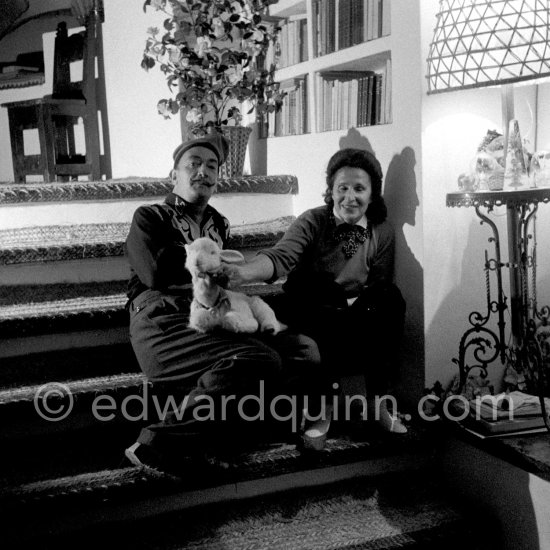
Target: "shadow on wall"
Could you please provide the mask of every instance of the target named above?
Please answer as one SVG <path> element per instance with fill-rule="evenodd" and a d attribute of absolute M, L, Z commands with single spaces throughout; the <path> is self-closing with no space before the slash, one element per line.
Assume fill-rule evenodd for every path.
<path fill-rule="evenodd" d="M 405 225 L 416 226 L 416 210 L 419 204 L 415 171 L 416 159 L 414 150 L 406 146 L 401 152 L 393 156 L 386 173 L 384 189 L 384 196 L 388 209 L 388 218 L 395 228 L 396 242 L 395 278 L 407 304 L 407 312 L 403 348 L 403 365 L 400 383 L 400 392 L 410 405 L 415 405 L 423 393 L 425 382 L 424 329 L 424 317 L 423 268 L 408 245 L 404 229 Z"/>
<path fill-rule="evenodd" d="M 487 240 L 494 234 L 486 224 L 481 225 L 472 210 L 472 221 L 469 227 L 468 236 L 460 266 L 459 280 L 441 302 L 426 332 L 426 340 L 429 344 L 429 364 L 440 365 L 439 371 L 431 374 L 428 380 L 430 386 L 437 380 L 441 382 L 444 388 L 448 387 L 455 376 L 459 374 L 459 367 L 451 361 L 459 356 L 459 347 L 462 336 L 474 326 L 469 323 L 469 315 L 476 310 L 482 317 L 488 316 L 487 295 L 484 267 L 486 249 L 490 258 L 494 258 L 494 245 Z M 489 379 L 498 392 L 504 368 L 498 356 L 488 366 Z M 466 342 L 470 342 L 482 336 L 492 343 L 480 357 L 486 360 L 495 355 L 495 340 L 486 332 L 473 332 Z M 465 365 L 479 364 L 473 355 L 478 346 L 471 344 L 468 348 L 465 358 Z M 488 329 L 498 335 L 497 314 L 492 313 L 486 325 Z M 497 300 L 497 278 L 491 273 L 490 282 L 490 292 L 491 300 Z M 501 251 L 504 261 L 506 254 L 505 232 L 499 227 L 501 242 Z M 504 315 L 506 326 L 506 339 L 509 335 L 510 317 L 509 310 L 505 310 Z M 503 269 L 502 274 L 505 294 L 508 278 L 507 271 Z M 479 374 L 478 368 L 471 373 Z"/>
<path fill-rule="evenodd" d="M 395 280 L 402 293 L 407 305 L 404 339 L 402 346 L 402 365 L 399 383 L 396 389 L 401 398 L 411 407 L 415 407 L 418 400 L 422 395 L 425 382 L 424 342 L 423 275 L 423 269 L 407 243 L 404 228 L 405 223 L 414 226 L 416 222 L 416 209 L 419 205 L 415 172 L 416 159 L 413 148 L 405 147 L 402 152 L 394 156 L 387 169 L 384 187 L 384 198 L 388 208 L 388 218 L 395 230 L 396 240 Z M 350 129 L 347 135 L 340 139 L 339 145 L 341 149 L 349 147 L 364 149 L 375 154 L 368 139 L 360 134 L 356 129 Z"/>

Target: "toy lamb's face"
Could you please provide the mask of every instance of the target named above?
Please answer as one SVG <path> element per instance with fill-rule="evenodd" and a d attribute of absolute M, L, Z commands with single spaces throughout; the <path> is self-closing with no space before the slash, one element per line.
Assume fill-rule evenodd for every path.
<path fill-rule="evenodd" d="M 200 273 L 215 272 L 220 268 L 221 262 L 221 258 L 220 249 L 215 242 L 208 238 L 199 238 L 192 243 L 185 246 L 187 256 L 185 266 L 191 273 Z"/>

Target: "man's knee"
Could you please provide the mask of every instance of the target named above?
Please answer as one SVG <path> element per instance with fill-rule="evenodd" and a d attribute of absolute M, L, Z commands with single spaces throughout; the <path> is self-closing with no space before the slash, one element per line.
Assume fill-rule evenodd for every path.
<path fill-rule="evenodd" d="M 308 336 L 301 334 L 297 335 L 297 345 L 298 353 L 303 360 L 309 363 L 314 364 L 320 364 L 321 362 L 320 352 L 317 344 L 314 339 Z"/>
<path fill-rule="evenodd" d="M 276 347 L 279 352 L 285 361 L 305 363 L 312 365 L 320 365 L 321 359 L 318 345 L 314 339 L 304 334 L 289 332 L 279 334 L 276 341 Z"/>

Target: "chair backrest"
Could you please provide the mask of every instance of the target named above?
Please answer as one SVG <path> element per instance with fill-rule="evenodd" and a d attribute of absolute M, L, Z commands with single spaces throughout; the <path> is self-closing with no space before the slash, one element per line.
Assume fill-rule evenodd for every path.
<path fill-rule="evenodd" d="M 52 94 L 54 98 L 66 98 L 91 100 L 96 91 L 96 58 L 98 54 L 97 31 L 97 25 L 101 25 L 96 12 L 92 12 L 86 21 L 86 30 L 68 36 L 67 24 L 63 22 L 58 23 L 54 51 L 54 65 Z M 82 61 L 82 81 L 71 81 L 71 63 Z"/>

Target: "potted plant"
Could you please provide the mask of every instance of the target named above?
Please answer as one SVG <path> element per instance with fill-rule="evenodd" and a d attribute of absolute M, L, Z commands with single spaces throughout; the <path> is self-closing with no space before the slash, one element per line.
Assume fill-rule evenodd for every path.
<path fill-rule="evenodd" d="M 272 0 L 146 0 L 144 6 L 167 13 L 162 33 L 157 27 L 149 27 L 141 66 L 147 71 L 157 65 L 166 77 L 168 86 L 174 96 L 159 101 L 157 107 L 160 114 L 167 118 L 183 110 L 190 134 L 199 135 L 215 131 L 225 133 L 232 146 L 223 176 L 241 175 L 246 146 L 251 129 L 242 126 L 242 104 L 249 103 L 248 114 L 256 111 L 256 120 L 281 108 L 284 94 L 274 80 L 274 65 L 265 69 L 262 64 L 270 44 L 275 42 L 279 28 L 266 22 L 265 9 Z"/>

